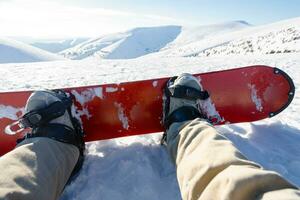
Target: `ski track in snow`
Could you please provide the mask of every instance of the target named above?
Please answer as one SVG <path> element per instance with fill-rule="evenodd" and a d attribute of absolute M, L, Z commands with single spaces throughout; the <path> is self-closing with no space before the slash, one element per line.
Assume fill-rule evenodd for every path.
<path fill-rule="evenodd" d="M 116 83 L 178 75 L 183 72 L 192 73 L 199 73 L 260 64 L 273 66 L 284 70 L 293 78 L 296 88 L 296 93 L 292 104 L 283 112 L 272 118 L 252 123 L 230 124 L 216 127 L 220 133 L 230 139 L 245 156 L 261 165 L 266 169 L 273 170 L 279 173 L 300 188 L 300 151 L 299 147 L 300 137 L 300 118 L 299 114 L 300 106 L 300 72 L 299 68 L 300 62 L 300 53 L 287 53 L 267 55 L 261 54 L 206 57 L 183 57 L 177 56 L 169 57 L 157 54 L 129 60 L 100 60 L 96 58 L 90 58 L 78 61 L 59 61 L 22 64 L 0 64 L 0 75 L 6 79 L 0 79 L 1 91 L 70 87 L 86 85 L 94 85 L 108 83 Z M 129 137 L 88 143 L 85 160 L 82 171 L 74 182 L 67 186 L 60 200 L 91 200 L 102 199 L 106 200 L 117 199 L 125 199 L 136 200 L 140 199 L 149 200 L 172 199 L 177 200 L 181 199 L 176 177 L 175 167 L 170 160 L 165 148 L 159 145 L 161 134 L 156 133 L 147 135 Z M 91 91 L 92 95 L 78 96 L 78 101 L 82 103 L 95 96 L 103 98 L 102 89 Z M 120 121 L 124 120 L 123 124 L 126 128 L 126 117 L 120 106 Z M 255 99 L 255 87 L 253 91 L 253 100 L 259 111 L 260 109 L 259 99 Z M 107 89 L 113 93 L 115 89 Z M 189 51 L 185 47 L 185 52 Z"/>

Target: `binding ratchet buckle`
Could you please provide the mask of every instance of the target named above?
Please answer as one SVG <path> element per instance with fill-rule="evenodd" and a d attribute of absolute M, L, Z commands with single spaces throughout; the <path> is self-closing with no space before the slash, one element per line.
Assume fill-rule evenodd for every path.
<path fill-rule="evenodd" d="M 22 124 L 21 124 L 19 120 L 15 122 L 14 122 L 11 124 L 6 126 L 4 132 L 9 135 L 14 135 L 18 133 L 23 131 L 25 129 Z"/>
<path fill-rule="evenodd" d="M 67 109 L 70 104 L 71 106 L 71 101 L 67 102 L 56 101 L 47 107 L 42 109 L 36 110 L 29 112 L 24 115 L 17 121 L 5 127 L 5 133 L 9 135 L 13 135 L 22 132 L 24 129 L 29 128 L 35 128 L 43 125 L 54 119 L 59 117 L 63 115 Z"/>

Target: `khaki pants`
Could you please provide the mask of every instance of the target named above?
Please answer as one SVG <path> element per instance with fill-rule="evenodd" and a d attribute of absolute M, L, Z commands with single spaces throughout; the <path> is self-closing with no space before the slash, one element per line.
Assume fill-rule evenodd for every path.
<path fill-rule="evenodd" d="M 58 199 L 66 184 L 79 156 L 79 151 L 77 147 L 59 142 L 46 138 L 34 138 L 26 140 L 18 147 L 0 158 L 0 200 L 53 200 Z"/>
<path fill-rule="evenodd" d="M 232 143 L 217 133 L 215 129 L 199 119 L 190 122 L 173 124 L 168 132 L 168 138 L 167 143 L 168 150 L 177 167 L 177 176 L 183 200 L 210 199 L 228 199 L 232 200 L 237 199 L 241 200 L 254 199 L 300 199 L 300 193 L 295 187 L 273 172 L 263 170 L 256 164 L 247 160 L 232 144 Z M 53 200 L 58 199 L 77 161 L 79 154 L 78 149 L 74 146 L 62 143 L 46 138 L 33 138 L 25 141 L 16 149 L 5 155 L 0 158 L 0 199 L 10 200 Z"/>
<path fill-rule="evenodd" d="M 222 136 L 211 126 L 207 123 L 198 119 L 184 123 L 173 123 L 168 131 L 167 146 L 169 152 L 177 168 L 177 177 L 183 200 L 212 200 L 223 199 L 234 200 L 265 199 L 276 200 L 283 199 L 300 199 L 300 191 L 294 186 L 285 180 L 278 174 L 274 172 L 265 170 L 255 163 L 247 160 L 233 145 L 229 140 Z"/>

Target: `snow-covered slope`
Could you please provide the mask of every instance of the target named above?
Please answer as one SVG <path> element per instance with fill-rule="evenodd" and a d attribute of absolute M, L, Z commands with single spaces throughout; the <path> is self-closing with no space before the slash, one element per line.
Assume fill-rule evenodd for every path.
<path fill-rule="evenodd" d="M 300 19 L 299 21 L 299 26 L 293 26 L 289 28 L 279 29 L 281 30 L 275 30 L 264 34 L 248 36 L 241 39 L 234 40 L 225 44 L 205 50 L 194 56 L 208 56 L 225 55 L 244 54 L 261 53 L 266 54 L 283 53 L 300 52 L 299 48 L 300 44 Z"/>
<path fill-rule="evenodd" d="M 299 52 L 300 40 L 300 18 L 297 18 L 266 25 L 255 27 L 250 27 L 232 32 L 215 35 L 209 35 L 205 38 L 191 43 L 182 43 L 185 45 L 174 45 L 166 51 L 159 52 L 160 56 L 189 56 L 193 57 L 198 56 L 202 57 L 205 56 L 228 55 L 243 54 L 265 54 L 282 53 Z"/>
<path fill-rule="evenodd" d="M 98 58 L 115 59 L 128 59 L 142 56 L 156 52 L 174 48 L 204 39 L 209 36 L 213 36 L 222 34 L 245 28 L 249 26 L 246 22 L 240 21 L 234 21 L 220 24 L 195 27 L 170 26 L 154 27 L 138 28 L 122 33 L 112 34 L 88 41 L 66 50 L 60 53 L 61 54 L 68 58 L 75 59 L 81 59 L 93 56 Z"/>
<path fill-rule="evenodd" d="M 251 25 L 244 21 L 231 21 L 233 22 L 228 22 L 210 25 L 201 26 L 193 27 L 189 27 L 183 26 L 181 32 L 175 40 L 170 43 L 164 48 L 163 47 L 162 51 L 172 49 L 176 49 L 182 46 L 184 46 L 193 43 L 206 40 L 210 38 L 240 30 L 244 30 L 246 28 L 251 27 Z"/>
<path fill-rule="evenodd" d="M 153 27 L 137 28 L 123 33 L 119 33 L 105 36 L 88 41 L 78 45 L 70 49 L 64 50 L 61 54 L 68 58 L 75 59 L 82 59 L 92 55 L 96 57 L 111 59 L 126 59 L 135 58 L 147 54 L 158 51 L 162 48 L 167 44 L 175 39 L 180 32 L 181 27 L 177 26 L 165 26 L 161 27 Z"/>
<path fill-rule="evenodd" d="M 274 41 L 282 37 L 280 31 L 299 26 L 299 18 L 270 25 L 250 28 L 246 30 L 237 30 L 215 35 L 211 37 L 207 34 L 202 41 L 184 41 L 186 37 L 180 39 L 180 35 L 162 51 L 138 58 L 125 60 L 110 60 L 93 58 L 76 61 L 63 61 L 23 64 L 0 64 L 0 76 L 6 78 L 0 79 L 1 91 L 45 88 L 52 88 L 129 81 L 177 75 L 183 72 L 198 73 L 259 64 L 274 66 L 282 69 L 290 75 L 294 81 L 296 88 L 295 98 L 287 109 L 273 118 L 251 123 L 225 125 L 216 127 L 222 135 L 226 135 L 245 156 L 261 165 L 267 169 L 276 171 L 300 188 L 300 151 L 299 147 L 300 139 L 300 118 L 299 114 L 300 106 L 300 60 L 299 45 L 294 46 L 296 52 L 267 54 L 261 51 L 249 54 L 237 53 L 238 46 L 233 47 L 234 53 L 229 56 L 220 53 L 213 56 L 190 56 L 214 45 L 221 45 L 227 38 L 229 42 L 244 36 L 262 37 L 271 32 L 276 34 L 268 39 Z M 98 199 L 109 200 L 113 199 L 150 200 L 172 199 L 177 200 L 181 199 L 176 177 L 175 168 L 169 158 L 165 148 L 160 145 L 161 132 L 154 134 L 103 141 L 94 142 L 87 144 L 86 159 L 81 172 L 77 179 L 66 188 L 61 200 L 94 200 Z M 277 43 L 278 47 L 285 44 Z"/>
<path fill-rule="evenodd" d="M 0 38 L 0 63 L 16 63 L 35 62 L 46 61 L 63 60 L 63 57 L 56 55 L 26 44 L 6 38 Z"/>
<path fill-rule="evenodd" d="M 53 40 L 40 40 L 32 42 L 30 42 L 30 45 L 53 53 L 57 53 L 59 52 L 73 47 L 88 40 L 88 38 L 73 38 L 75 39 L 71 39 Z"/>

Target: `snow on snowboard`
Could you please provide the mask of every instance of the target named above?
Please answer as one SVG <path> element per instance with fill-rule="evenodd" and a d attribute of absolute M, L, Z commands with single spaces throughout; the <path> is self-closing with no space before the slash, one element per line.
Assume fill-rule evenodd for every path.
<path fill-rule="evenodd" d="M 73 113 L 80 118 L 86 135 L 85 141 L 93 141 L 135 135 L 158 132 L 164 131 L 161 123 L 162 117 L 162 105 L 163 89 L 166 83 L 169 78 L 161 78 L 159 79 L 146 80 L 116 84 L 109 84 L 71 88 L 64 89 L 70 93 L 74 100 Z M 229 123 L 250 122 L 274 116 L 285 109 L 291 102 L 294 96 L 295 89 L 291 78 L 285 73 L 279 69 L 260 65 L 228 70 L 205 73 L 195 75 L 199 80 L 204 89 L 208 91 L 210 95 L 209 99 L 201 102 L 204 111 L 215 125 Z M 14 148 L 16 144 L 16 139 L 21 137 L 28 129 L 14 135 L 9 135 L 5 129 L 10 124 L 17 120 L 24 113 L 24 107 L 31 91 L 24 91 L 20 92 L 6 92 L 0 93 L 0 156 Z"/>

